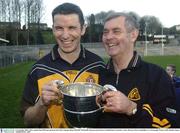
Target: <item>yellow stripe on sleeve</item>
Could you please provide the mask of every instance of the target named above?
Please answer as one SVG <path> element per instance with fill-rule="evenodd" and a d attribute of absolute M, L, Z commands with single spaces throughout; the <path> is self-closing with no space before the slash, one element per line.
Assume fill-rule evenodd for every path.
<path fill-rule="evenodd" d="M 143 109 L 147 111 L 151 116 L 152 118 L 153 116 L 153 112 L 151 108 L 148 104 L 144 104 L 143 107 Z"/>

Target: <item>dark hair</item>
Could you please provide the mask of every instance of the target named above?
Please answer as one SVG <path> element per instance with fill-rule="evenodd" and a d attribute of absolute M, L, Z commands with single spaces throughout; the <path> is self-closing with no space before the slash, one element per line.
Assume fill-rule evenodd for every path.
<path fill-rule="evenodd" d="M 54 23 L 54 16 L 57 14 L 65 14 L 63 15 L 70 14 L 77 14 L 78 15 L 81 26 L 85 25 L 84 24 L 84 17 L 82 11 L 79 6 L 76 5 L 71 3 L 64 3 L 60 5 L 55 8 L 52 12 L 52 18 Z"/>
<path fill-rule="evenodd" d="M 171 67 L 172 69 L 172 71 L 176 72 L 176 66 L 173 64 L 168 64 L 167 67 Z"/>
<path fill-rule="evenodd" d="M 139 30 L 139 23 L 137 15 L 136 17 L 135 14 L 122 12 L 110 12 L 112 13 L 108 14 L 105 20 L 106 23 L 108 21 L 115 18 L 123 16 L 121 17 L 125 17 L 125 26 L 127 31 L 130 32 L 135 29 Z"/>

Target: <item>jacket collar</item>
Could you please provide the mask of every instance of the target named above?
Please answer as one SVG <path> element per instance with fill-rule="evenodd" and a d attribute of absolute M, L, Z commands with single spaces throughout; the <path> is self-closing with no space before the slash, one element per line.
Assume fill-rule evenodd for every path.
<path fill-rule="evenodd" d="M 127 68 L 125 69 L 129 70 L 132 70 L 140 66 L 141 58 L 137 53 L 138 52 L 134 51 L 134 54 L 130 62 L 129 63 Z M 114 70 L 113 61 L 112 63 L 112 59 L 111 57 L 106 66 L 106 68 L 109 70 L 115 72 Z"/>

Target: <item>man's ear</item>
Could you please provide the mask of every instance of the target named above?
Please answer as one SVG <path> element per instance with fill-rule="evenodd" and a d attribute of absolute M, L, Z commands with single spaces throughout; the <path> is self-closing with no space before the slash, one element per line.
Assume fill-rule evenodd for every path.
<path fill-rule="evenodd" d="M 81 35 L 84 35 L 86 31 L 87 25 L 85 24 L 82 26 Z"/>
<path fill-rule="evenodd" d="M 134 29 L 131 33 L 131 38 L 134 43 L 137 39 L 139 34 L 139 31 L 135 29 L 135 31 Z"/>

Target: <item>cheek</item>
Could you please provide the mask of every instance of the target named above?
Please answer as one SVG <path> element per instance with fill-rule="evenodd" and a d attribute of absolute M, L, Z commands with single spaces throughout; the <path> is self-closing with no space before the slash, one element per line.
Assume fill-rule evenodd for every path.
<path fill-rule="evenodd" d="M 107 43 L 106 42 L 106 40 L 104 39 L 102 39 L 103 44 Z"/>
<path fill-rule="evenodd" d="M 75 31 L 74 36 L 79 37 L 83 36 L 84 35 L 83 32 L 79 31 L 80 32 L 76 32 Z"/>
<path fill-rule="evenodd" d="M 76 38 L 80 38 L 81 37 L 81 33 L 79 32 L 72 32 L 68 35 L 71 35 L 69 36 L 75 39 Z"/>
<path fill-rule="evenodd" d="M 105 42 L 105 38 L 106 37 L 102 36 L 102 41 Z"/>
<path fill-rule="evenodd" d="M 60 33 L 58 32 L 53 32 L 53 35 L 56 37 L 60 36 Z"/>
<path fill-rule="evenodd" d="M 102 42 L 105 43 L 112 43 L 112 40 L 114 43 L 115 38 L 108 39 L 107 37 L 103 36 L 102 37 Z"/>

